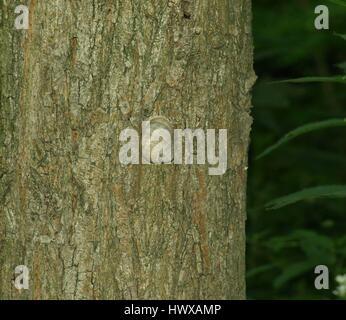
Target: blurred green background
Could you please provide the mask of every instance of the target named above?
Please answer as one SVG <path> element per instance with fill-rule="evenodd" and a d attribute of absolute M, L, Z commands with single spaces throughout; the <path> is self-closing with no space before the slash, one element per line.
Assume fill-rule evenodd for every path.
<path fill-rule="evenodd" d="M 260 159 L 255 159 L 261 152 L 281 138 L 286 133 L 300 126 L 330 119 L 346 119 L 346 83 L 333 83 L 333 79 L 314 83 L 273 83 L 273 81 L 310 76 L 331 76 L 346 74 L 345 66 L 346 58 L 346 40 L 334 33 L 346 34 L 346 6 L 339 5 L 326 1 L 298 0 L 283 1 L 271 0 L 253 0 L 254 18 L 253 25 L 255 44 L 255 69 L 259 78 L 253 92 L 253 113 L 254 121 L 249 163 L 247 244 L 247 291 L 248 299 L 341 299 L 332 292 L 338 287 L 335 277 L 346 273 L 346 186 L 346 127 L 327 128 L 314 131 L 300 136 Z M 302 201 L 274 210 L 266 210 L 266 204 L 276 198 L 308 188 L 332 185 L 340 185 L 341 196 L 335 197 L 331 189 L 331 198 L 303 197 Z M 314 28 L 315 7 L 320 4 L 328 5 L 330 12 L 330 29 L 319 31 Z M 316 290 L 314 284 L 315 277 L 314 270 L 316 266 L 321 264 L 329 267 L 330 275 L 330 290 Z"/>

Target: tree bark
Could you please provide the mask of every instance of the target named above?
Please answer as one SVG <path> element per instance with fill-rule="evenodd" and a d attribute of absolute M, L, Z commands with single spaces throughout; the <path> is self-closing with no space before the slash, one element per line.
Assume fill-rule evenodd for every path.
<path fill-rule="evenodd" d="M 166 0 L 158 1 L 125 0 L 37 0 L 21 1 L 29 7 L 29 30 L 16 30 L 14 26 L 16 1 L 2 0 L 1 5 L 1 42 L 0 186 L 0 299 L 245 299 L 245 223 L 247 155 L 251 122 L 250 110 L 251 104 L 250 91 L 255 79 L 252 66 L 251 0 Z M 119 163 L 120 131 L 127 127 L 140 128 L 141 122 L 155 115 L 165 116 L 178 128 L 226 128 L 228 132 L 228 170 L 223 176 L 208 176 L 208 165 L 138 165 L 124 166 Z M 26 265 L 30 270 L 29 290 L 17 290 L 14 286 L 14 270 L 17 265 Z"/>

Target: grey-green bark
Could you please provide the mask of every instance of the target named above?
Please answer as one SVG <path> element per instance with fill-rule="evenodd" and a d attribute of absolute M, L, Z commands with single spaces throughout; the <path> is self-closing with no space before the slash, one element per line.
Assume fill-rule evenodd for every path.
<path fill-rule="evenodd" d="M 17 299 L 185 299 L 240 299 L 245 297 L 245 209 L 247 154 L 251 121 L 250 112 L 250 91 L 255 78 L 252 67 L 251 0 L 172 0 L 168 1 L 116 0 L 39 0 L 23 1 L 30 9 L 30 26 L 28 31 L 14 29 L 16 1 L 2 0 L 1 4 L 0 149 L 0 298 Z M 121 166 L 118 159 L 120 131 L 127 127 L 139 128 L 142 121 L 154 115 L 167 117 L 178 128 L 228 128 L 228 170 L 223 176 L 209 176 L 207 166 L 163 165 Z M 30 289 L 18 291 L 13 285 L 15 265 L 26 264 L 30 271 Z"/>

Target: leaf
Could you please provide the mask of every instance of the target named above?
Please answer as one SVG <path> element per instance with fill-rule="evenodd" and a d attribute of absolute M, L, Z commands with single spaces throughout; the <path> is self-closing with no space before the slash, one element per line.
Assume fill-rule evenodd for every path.
<path fill-rule="evenodd" d="M 303 261 L 286 267 L 281 275 L 274 280 L 274 287 L 276 288 L 280 288 L 290 280 L 294 278 L 303 274 L 308 271 L 312 268 L 312 263 L 309 261 Z"/>
<path fill-rule="evenodd" d="M 345 74 L 346 72 L 346 62 L 343 62 L 336 65 L 339 69 L 341 69 Z"/>
<path fill-rule="evenodd" d="M 304 252 L 309 260 L 313 261 L 317 264 L 322 261 L 323 263 L 328 265 L 330 264 L 334 264 L 335 262 L 334 248 L 334 244 L 332 240 L 328 237 L 317 233 L 305 230 L 300 231 L 301 241 L 301 247 Z M 299 237 L 299 232 L 298 235 Z"/>
<path fill-rule="evenodd" d="M 344 6 L 346 7 L 346 1 L 344 0 L 327 0 L 330 2 L 334 4 L 335 4 L 339 5 Z"/>
<path fill-rule="evenodd" d="M 277 142 L 273 145 L 264 150 L 260 155 L 256 157 L 256 160 L 260 159 L 269 154 L 276 149 L 292 140 L 293 139 L 304 134 L 323 129 L 327 129 L 328 128 L 346 126 L 346 118 L 340 119 L 335 118 L 337 119 L 331 119 L 318 122 L 310 123 L 297 128 L 291 131 L 285 135 Z"/>
<path fill-rule="evenodd" d="M 272 82 L 274 83 L 319 83 L 324 82 L 337 83 L 341 83 L 345 84 L 346 82 L 346 76 L 342 75 L 338 76 L 320 76 L 322 77 L 315 76 L 298 78 L 285 80 L 277 81 Z"/>
<path fill-rule="evenodd" d="M 254 276 L 258 276 L 256 275 L 266 272 L 275 268 L 275 265 L 271 264 L 266 264 L 268 265 L 263 265 L 259 267 L 254 268 L 247 272 L 246 278 L 250 278 Z"/>
<path fill-rule="evenodd" d="M 328 186 L 321 186 L 305 189 L 285 196 L 277 198 L 267 203 L 265 206 L 267 210 L 275 210 L 295 203 L 301 201 L 305 200 L 309 200 L 319 198 L 341 198 L 346 197 L 346 185 L 330 185 Z"/>
<path fill-rule="evenodd" d="M 343 39 L 344 40 L 346 40 L 346 34 L 342 34 L 334 32 L 336 33 L 333 34 Z"/>

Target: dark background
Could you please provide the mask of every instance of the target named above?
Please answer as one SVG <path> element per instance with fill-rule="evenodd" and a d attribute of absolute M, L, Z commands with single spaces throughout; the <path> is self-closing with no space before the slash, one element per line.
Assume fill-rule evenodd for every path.
<path fill-rule="evenodd" d="M 272 83 L 274 81 L 309 76 L 329 76 L 346 74 L 339 64 L 346 61 L 346 41 L 333 33 L 346 34 L 346 8 L 326 1 L 292 0 L 288 1 L 266 0 L 253 0 L 254 18 L 253 25 L 255 44 L 255 69 L 259 78 L 253 92 L 253 113 L 254 121 L 250 151 L 248 194 L 248 218 L 247 275 L 248 299 L 341 299 L 333 293 L 337 286 L 335 279 L 337 275 L 346 274 L 346 198 L 327 198 L 307 199 L 277 210 L 266 210 L 265 204 L 274 199 L 307 188 L 330 185 L 346 185 L 346 127 L 323 129 L 301 136 L 284 145 L 262 159 L 254 160 L 260 153 L 279 139 L 286 133 L 300 126 L 310 123 L 329 119 L 346 117 L 346 83 L 333 83 L 326 81 L 319 83 L 302 83 L 298 84 Z M 315 277 L 314 268 L 321 264 L 328 266 L 330 274 L 330 290 L 316 290 L 314 284 Z M 319 4 L 328 5 L 330 12 L 330 30 L 315 30 L 314 23 L 316 17 L 315 8 Z"/>

